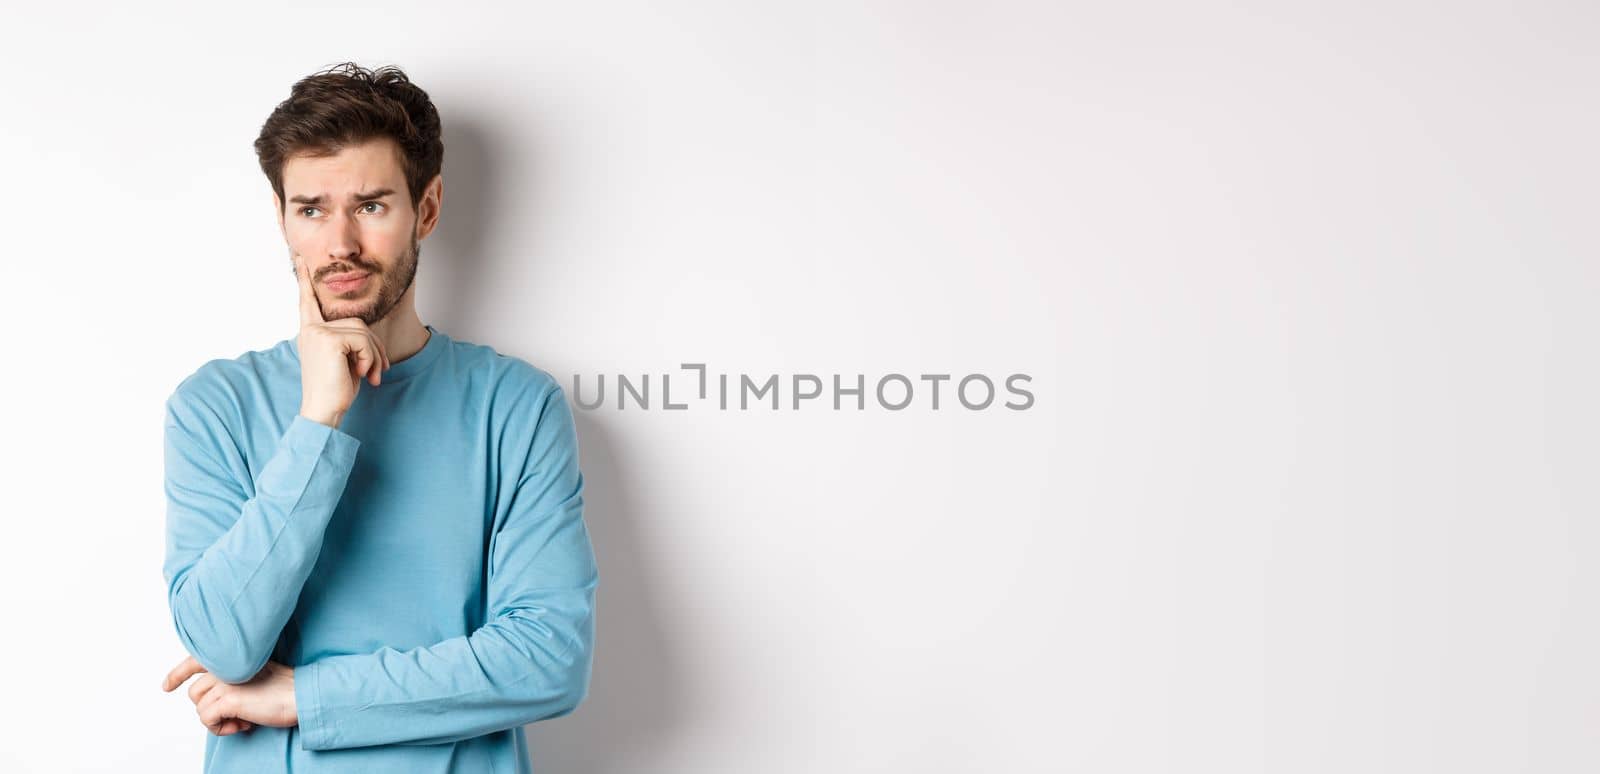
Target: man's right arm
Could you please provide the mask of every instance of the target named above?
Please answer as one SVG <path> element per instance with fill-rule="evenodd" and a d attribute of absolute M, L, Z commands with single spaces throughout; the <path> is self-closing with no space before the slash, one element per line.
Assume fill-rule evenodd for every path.
<path fill-rule="evenodd" d="M 359 442 L 355 437 L 301 415 L 295 416 L 268 461 L 251 483 L 250 473 L 215 412 L 179 391 L 166 402 L 164 459 L 167 508 L 165 578 L 176 631 L 186 650 L 220 681 L 233 684 L 249 681 L 267 663 L 320 552 L 324 533 L 352 470 Z"/>

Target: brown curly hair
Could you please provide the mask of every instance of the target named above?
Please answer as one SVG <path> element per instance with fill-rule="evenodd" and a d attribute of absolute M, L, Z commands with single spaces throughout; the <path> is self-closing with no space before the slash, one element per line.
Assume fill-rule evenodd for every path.
<path fill-rule="evenodd" d="M 413 209 L 417 207 L 424 188 L 442 169 L 443 150 L 440 116 L 428 95 L 395 65 L 371 69 L 344 61 L 295 82 L 289 97 L 278 105 L 264 123 L 254 145 L 260 165 L 280 201 L 285 201 L 281 170 L 287 158 L 294 155 L 331 155 L 348 145 L 379 137 L 389 137 L 399 145 Z"/>

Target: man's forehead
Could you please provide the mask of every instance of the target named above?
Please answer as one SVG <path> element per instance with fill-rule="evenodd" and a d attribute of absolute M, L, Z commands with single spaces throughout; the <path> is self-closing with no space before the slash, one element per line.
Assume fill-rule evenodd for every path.
<path fill-rule="evenodd" d="M 379 189 L 394 189 L 405 181 L 398 147 L 388 138 L 341 147 L 332 153 L 303 152 L 291 155 L 284 162 L 282 174 L 285 194 L 310 196 L 329 195 L 341 198 L 348 194 Z"/>

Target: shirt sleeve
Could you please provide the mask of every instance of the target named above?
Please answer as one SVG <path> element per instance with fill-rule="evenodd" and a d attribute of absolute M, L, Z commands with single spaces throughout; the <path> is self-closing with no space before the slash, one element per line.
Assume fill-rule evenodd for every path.
<path fill-rule="evenodd" d="M 272 456 L 252 482 L 232 438 L 215 413 L 197 401 L 175 394 L 166 404 L 164 460 L 167 513 L 165 576 L 172 616 L 181 643 L 209 672 L 228 684 L 251 680 L 268 661 L 320 552 L 323 535 L 352 470 L 359 442 L 355 437 L 297 414 L 281 437 Z"/>
<path fill-rule="evenodd" d="M 537 418 L 509 505 L 490 536 L 487 588 L 488 622 L 470 634 L 403 651 L 385 647 L 373 653 L 329 656 L 295 668 L 294 685 L 302 746 L 309 751 L 387 744 L 439 744 L 458 741 L 571 713 L 587 695 L 591 673 L 594 630 L 593 611 L 598 572 L 583 514 L 583 480 L 573 417 L 562 388 L 554 385 L 532 409 Z"/>

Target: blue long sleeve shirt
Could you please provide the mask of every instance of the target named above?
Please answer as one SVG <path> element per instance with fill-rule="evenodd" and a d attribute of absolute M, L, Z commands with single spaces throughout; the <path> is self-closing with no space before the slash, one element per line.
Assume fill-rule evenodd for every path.
<path fill-rule="evenodd" d="M 270 660 L 292 666 L 299 726 L 206 737 L 206 772 L 382 772 L 388 774 L 531 771 L 523 724 L 570 714 L 587 695 L 592 663 L 597 568 L 583 514 L 583 487 L 573 415 L 559 382 L 540 368 L 427 327 L 431 335 L 419 353 L 391 365 L 378 388 L 364 382 L 338 429 L 299 416 L 301 383 L 296 339 L 229 360 L 210 360 L 180 383 L 165 405 L 166 554 L 163 571 L 176 632 L 184 648 L 224 683 L 247 682 Z"/>

